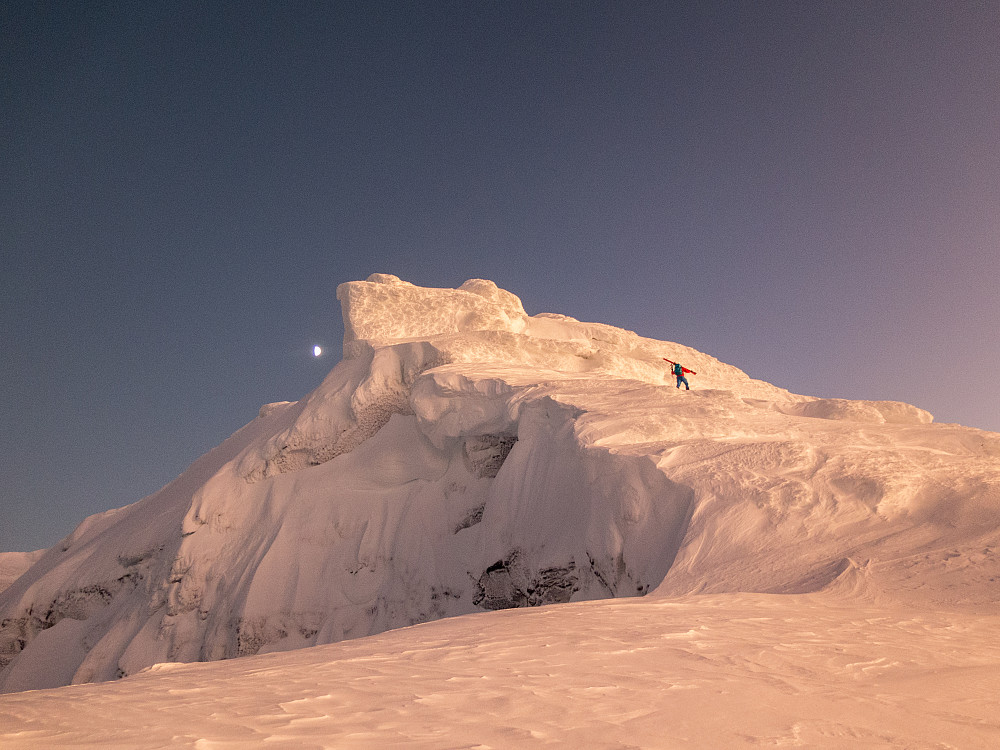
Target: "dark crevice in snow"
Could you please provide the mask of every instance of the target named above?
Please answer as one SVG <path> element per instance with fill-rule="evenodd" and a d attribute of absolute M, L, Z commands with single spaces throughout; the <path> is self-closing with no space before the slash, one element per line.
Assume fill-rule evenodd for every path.
<path fill-rule="evenodd" d="M 590 571 L 611 597 L 619 596 L 644 595 L 650 590 L 650 583 L 644 583 L 630 572 L 622 555 L 618 555 L 613 559 L 609 558 L 604 565 L 598 563 L 592 555 L 588 553 Z"/>
<path fill-rule="evenodd" d="M 485 501 L 479 505 L 471 509 L 465 517 L 454 529 L 454 533 L 464 530 L 482 522 L 484 511 L 485 513 Z"/>
<path fill-rule="evenodd" d="M 476 581 L 477 591 L 472 603 L 484 609 L 493 610 L 569 602 L 574 593 L 579 590 L 579 582 L 574 563 L 571 559 L 565 566 L 546 567 L 533 572 L 526 569 L 519 551 L 515 550 L 504 559 L 490 565 Z"/>
<path fill-rule="evenodd" d="M 481 478 L 495 478 L 518 439 L 516 435 L 498 434 L 489 434 L 473 437 L 467 437 L 464 442 L 464 453 L 470 472 Z"/>

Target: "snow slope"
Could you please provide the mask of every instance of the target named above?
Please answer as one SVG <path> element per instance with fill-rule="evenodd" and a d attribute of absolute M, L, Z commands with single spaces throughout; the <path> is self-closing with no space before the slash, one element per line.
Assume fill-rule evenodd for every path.
<path fill-rule="evenodd" d="M 39 747 L 109 748 L 426 748 L 683 748 L 691 750 L 774 747 L 992 750 L 1000 745 L 1000 617 L 949 612 L 911 611 L 861 605 L 851 599 L 825 593 L 806 595 L 719 594 L 667 599 L 655 596 L 587 602 L 468 615 L 317 648 L 208 664 L 162 664 L 122 681 L 0 696 L 0 745 L 7 750 L 32 750 Z"/>
<path fill-rule="evenodd" d="M 0 593 L 24 573 L 40 558 L 44 550 L 32 552 L 16 552 L 0 553 Z"/>
<path fill-rule="evenodd" d="M 822 591 L 863 607 L 963 612 L 969 618 L 995 615 L 1000 572 L 1000 435 L 931 421 L 930 414 L 907 404 L 819 399 L 791 394 L 691 348 L 557 315 L 526 315 L 518 298 L 489 281 L 471 280 L 458 289 L 423 289 L 384 274 L 338 288 L 345 321 L 345 357 L 314 392 L 299 402 L 265 405 L 260 415 L 163 489 L 138 503 L 89 518 L 0 595 L 0 689 L 7 692 L 118 678 L 166 662 L 206 661 L 337 642 L 438 618 L 494 609 L 625 596 L 747 593 L 801 595 Z M 665 356 L 696 370 L 691 391 L 678 391 L 667 381 Z"/>

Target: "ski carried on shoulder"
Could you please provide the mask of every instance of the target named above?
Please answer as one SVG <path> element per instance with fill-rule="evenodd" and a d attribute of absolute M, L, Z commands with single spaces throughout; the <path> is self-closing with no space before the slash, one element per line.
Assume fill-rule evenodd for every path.
<path fill-rule="evenodd" d="M 689 373 L 693 375 L 697 375 L 696 372 L 685 367 L 681 366 L 682 370 L 685 374 Z M 662 358 L 670 364 L 679 364 L 673 361 L 666 358 Z"/>

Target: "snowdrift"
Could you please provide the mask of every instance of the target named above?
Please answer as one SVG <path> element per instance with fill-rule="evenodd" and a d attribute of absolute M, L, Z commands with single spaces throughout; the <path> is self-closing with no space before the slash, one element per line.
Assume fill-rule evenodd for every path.
<path fill-rule="evenodd" d="M 913 603 L 926 608 L 993 609 L 1000 577 L 1000 434 L 938 424 L 922 409 L 896 402 L 860 402 L 795 395 L 685 346 L 554 314 L 527 316 L 518 297 L 486 280 L 471 280 L 458 289 L 428 289 L 380 274 L 338 287 L 345 325 L 344 357 L 317 389 L 299 402 L 274 404 L 158 492 L 132 505 L 89 518 L 0 593 L 0 690 L 11 691 L 114 679 L 160 663 L 215 660 L 341 641 L 433 619 L 485 610 L 647 594 L 828 592 L 853 601 Z M 689 392 L 675 389 L 662 358 L 680 361 L 698 373 Z"/>

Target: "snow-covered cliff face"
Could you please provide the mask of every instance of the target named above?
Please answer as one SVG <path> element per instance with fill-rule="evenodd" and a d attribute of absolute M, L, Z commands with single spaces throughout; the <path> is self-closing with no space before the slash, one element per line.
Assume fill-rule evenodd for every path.
<path fill-rule="evenodd" d="M 422 289 L 386 274 L 339 287 L 345 325 L 344 358 L 313 393 L 298 402 L 266 405 L 259 416 L 153 496 L 90 518 L 0 594 L 0 688 L 7 691 L 116 678 L 164 661 L 212 660 L 342 640 L 449 615 L 583 599 L 702 591 L 801 592 L 832 588 L 854 597 L 912 599 L 929 606 L 988 606 L 989 580 L 1000 580 L 1000 435 L 932 422 L 929 414 L 908 404 L 819 399 L 791 394 L 687 347 L 553 314 L 527 316 L 517 297 L 488 281 L 471 280 L 458 289 Z M 664 356 L 697 371 L 691 392 L 673 388 Z M 955 559 L 975 562 L 975 571 L 956 570 Z"/>

